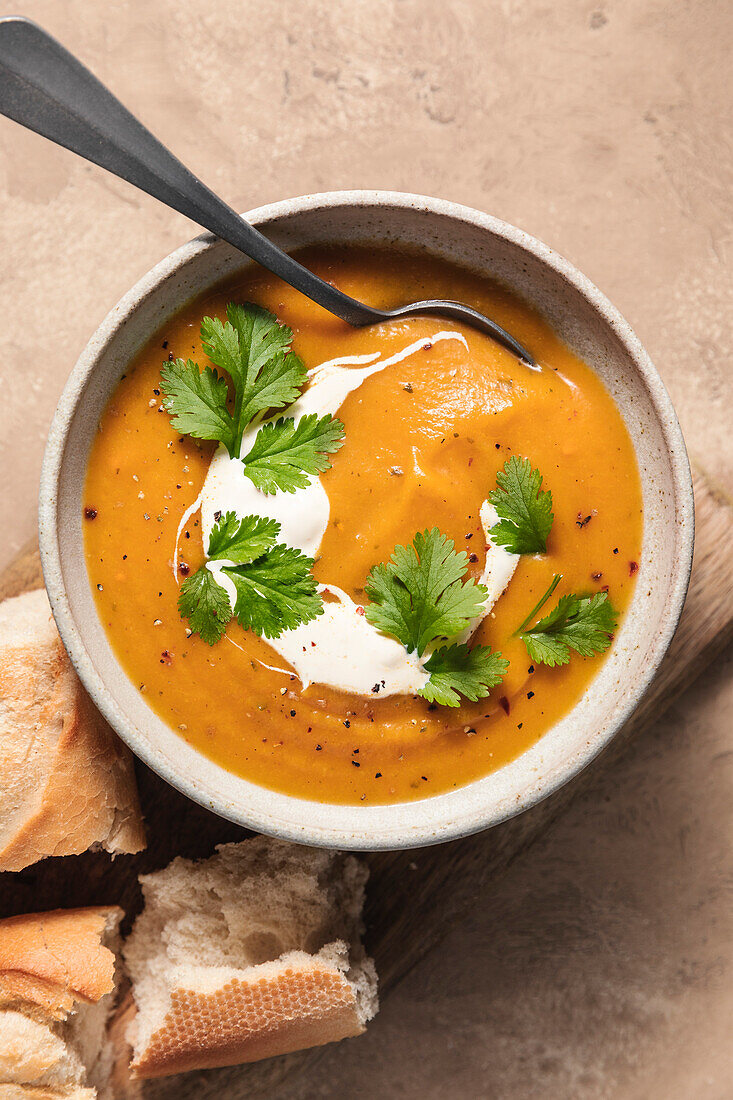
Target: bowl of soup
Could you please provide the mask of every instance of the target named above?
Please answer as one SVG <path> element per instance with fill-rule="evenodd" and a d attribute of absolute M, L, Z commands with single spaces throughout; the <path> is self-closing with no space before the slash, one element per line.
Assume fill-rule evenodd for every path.
<path fill-rule="evenodd" d="M 668 393 L 637 338 L 607 299 L 565 259 L 521 230 L 474 210 L 432 198 L 383 192 L 339 192 L 278 202 L 245 215 L 259 229 L 348 294 L 384 309 L 424 298 L 459 300 L 493 317 L 523 343 L 537 360 L 535 370 L 477 330 L 435 317 L 418 317 L 354 330 L 208 234 L 188 243 L 159 264 L 122 299 L 98 329 L 70 375 L 50 430 L 41 483 L 40 538 L 45 580 L 61 636 L 90 695 L 112 726 L 142 760 L 187 796 L 244 827 L 304 843 L 360 849 L 400 848 L 440 842 L 489 827 L 529 807 L 575 776 L 608 744 L 642 698 L 673 636 L 688 585 L 693 543 L 693 498 L 687 453 Z"/>

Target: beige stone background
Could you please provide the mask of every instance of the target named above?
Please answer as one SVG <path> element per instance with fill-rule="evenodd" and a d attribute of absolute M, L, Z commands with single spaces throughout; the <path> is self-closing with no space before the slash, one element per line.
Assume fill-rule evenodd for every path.
<path fill-rule="evenodd" d="M 31 0 L 17 5 L 64 41 L 203 178 L 239 209 L 309 191 L 374 186 L 422 192 L 471 204 L 518 224 L 563 252 L 608 293 L 638 331 L 669 385 L 694 459 L 727 494 L 733 480 L 731 385 L 733 151 L 730 80 L 733 7 L 727 0 L 100 0 Z M 665 1100 L 727 1100 L 733 1096 L 733 854 L 733 685 L 729 652 L 687 694 L 504 879 L 477 896 L 473 912 L 389 1000 L 367 1036 L 328 1051 L 316 1080 L 288 1084 L 275 1100 L 356 1097 Z M 68 370 L 100 319 L 137 278 L 193 232 L 191 224 L 110 176 L 0 118 L 0 315 L 2 322 L 0 426 L 0 567 L 34 534 L 36 485 L 46 430 Z"/>

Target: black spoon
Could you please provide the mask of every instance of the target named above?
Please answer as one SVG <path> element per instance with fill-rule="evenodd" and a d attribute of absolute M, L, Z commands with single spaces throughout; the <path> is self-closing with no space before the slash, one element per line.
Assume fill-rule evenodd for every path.
<path fill-rule="evenodd" d="M 472 308 L 457 302 L 440 300 L 415 302 L 392 310 L 378 310 L 348 296 L 314 274 L 266 238 L 212 192 L 176 158 L 65 48 L 35 23 L 19 16 L 0 19 L 0 112 L 23 125 L 131 183 L 216 234 L 336 316 L 357 327 L 414 315 L 430 314 L 464 322 L 485 333 L 530 366 L 537 366 L 529 352 L 498 324 Z"/>

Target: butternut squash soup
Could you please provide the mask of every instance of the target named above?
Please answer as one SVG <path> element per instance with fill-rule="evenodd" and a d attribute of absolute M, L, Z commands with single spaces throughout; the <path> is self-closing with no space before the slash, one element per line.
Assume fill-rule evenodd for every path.
<path fill-rule="evenodd" d="M 632 444 L 616 405 L 593 371 L 561 342 L 545 319 L 506 291 L 445 261 L 394 251 L 323 248 L 302 252 L 302 262 L 349 294 L 382 309 L 424 298 L 458 299 L 493 317 L 531 350 L 539 366 L 534 370 L 476 330 L 427 317 L 354 330 L 257 267 L 203 295 L 166 324 L 125 372 L 101 420 L 89 463 L 84 502 L 85 557 L 101 620 L 118 659 L 152 708 L 190 744 L 233 773 L 280 792 L 324 802 L 381 803 L 423 798 L 485 776 L 522 753 L 571 708 L 591 684 L 633 593 L 641 543 L 643 503 Z"/>

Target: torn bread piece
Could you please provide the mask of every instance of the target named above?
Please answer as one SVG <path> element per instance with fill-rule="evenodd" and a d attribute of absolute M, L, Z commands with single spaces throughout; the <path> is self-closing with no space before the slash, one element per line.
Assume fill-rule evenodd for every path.
<path fill-rule="evenodd" d="M 196 863 L 178 857 L 166 869 L 141 878 L 146 905 L 123 949 L 138 1011 L 129 1034 L 134 1047 L 133 1073 L 145 1078 L 253 1061 L 360 1034 L 377 1011 L 376 972 L 361 943 L 364 886 L 368 873 L 364 864 L 352 856 L 258 837 L 243 842 L 220 846 L 212 858 Z"/>
<path fill-rule="evenodd" d="M 97 846 L 111 853 L 140 851 L 146 846 L 131 755 L 102 718 L 83 689 L 56 630 L 45 591 L 41 589 L 0 603 L 0 871 L 18 871 L 47 856 L 77 854 Z"/>
<path fill-rule="evenodd" d="M 1 1011 L 0 1016 L 0 1099 L 5 1100 L 7 1096 L 16 1094 L 25 1098 L 37 1096 L 64 1097 L 72 1096 L 93 1100 L 98 1095 L 96 1089 L 84 1087 L 85 1067 L 74 1050 L 52 1029 L 16 1011 Z"/>
<path fill-rule="evenodd" d="M 113 907 L 55 911 L 0 919 L 0 1100 L 23 1096 L 27 1100 L 44 1097 L 75 1098 L 82 1100 L 112 1097 L 108 1084 L 113 1067 L 113 1055 L 106 1038 L 107 1019 L 114 1003 L 117 980 L 118 925 L 123 915 L 121 909 Z"/>

